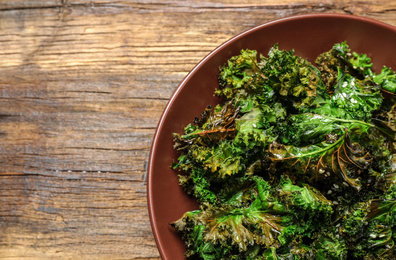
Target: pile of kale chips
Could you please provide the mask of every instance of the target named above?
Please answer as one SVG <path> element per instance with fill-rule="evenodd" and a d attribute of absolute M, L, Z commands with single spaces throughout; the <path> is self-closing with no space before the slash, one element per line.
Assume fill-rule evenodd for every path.
<path fill-rule="evenodd" d="M 318 56 L 314 65 L 290 51 L 282 50 L 275 44 L 266 57 L 253 50 L 242 50 L 240 55 L 232 57 L 219 70 L 219 87 L 214 93 L 225 101 L 214 107 L 209 106 L 190 124 L 185 127 L 183 134 L 174 134 L 175 149 L 180 152 L 180 156 L 171 167 L 178 170 L 180 185 L 201 204 L 199 209 L 186 213 L 178 220 L 170 224 L 180 233 L 186 245 L 186 257 L 192 259 L 338 259 L 396 259 L 395 247 L 396 235 L 396 180 L 395 125 L 396 111 L 395 100 L 390 93 L 396 93 L 396 73 L 385 65 L 379 73 L 373 72 L 371 59 L 367 55 L 353 52 L 345 41 L 334 45 L 331 50 Z M 386 92 L 391 98 L 383 98 Z"/>

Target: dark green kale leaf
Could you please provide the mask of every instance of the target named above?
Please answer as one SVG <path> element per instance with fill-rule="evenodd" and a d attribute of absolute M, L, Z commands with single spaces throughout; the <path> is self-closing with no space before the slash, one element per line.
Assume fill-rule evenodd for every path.
<path fill-rule="evenodd" d="M 323 82 L 325 83 L 326 87 L 330 93 L 333 92 L 335 86 L 338 78 L 339 70 L 356 78 L 362 80 L 367 76 L 371 76 L 372 72 L 371 70 L 372 66 L 371 59 L 365 54 L 359 54 L 351 50 L 346 42 L 337 43 L 328 51 L 318 56 L 315 62 L 322 75 Z"/>
<path fill-rule="evenodd" d="M 351 70 L 352 74 L 357 72 L 361 75 L 364 76 L 368 76 L 372 74 L 371 69 L 373 65 L 370 58 L 365 54 L 363 53 L 359 54 L 355 52 L 351 51 L 351 50 L 346 42 L 341 43 L 333 45 L 333 49 L 336 54 L 336 56 L 343 60 L 346 66 L 348 66 Z"/>
<path fill-rule="evenodd" d="M 286 247 L 278 249 L 272 248 L 265 251 L 265 255 L 269 259 L 277 259 L 281 260 L 290 259 L 304 259 L 327 260 L 344 260 L 348 259 L 348 249 L 345 243 L 345 240 L 338 236 L 340 235 L 335 235 L 335 231 L 332 232 L 324 228 L 317 232 L 311 237 L 310 241 L 307 241 L 304 245 L 304 241 L 301 239 L 296 240 L 292 242 Z"/>
<path fill-rule="evenodd" d="M 394 259 L 396 256 L 394 250 L 394 233 L 395 231 L 393 227 L 396 221 L 396 204 L 395 199 L 373 199 L 366 202 L 357 203 L 352 212 L 344 216 L 341 227 L 340 227 L 342 236 L 344 237 L 349 248 L 355 257 L 367 259 Z"/>
<path fill-rule="evenodd" d="M 365 170 L 369 168 L 372 162 L 371 156 L 357 143 L 352 142 L 347 131 L 341 135 L 334 137 L 323 142 L 302 147 L 292 146 L 294 145 L 287 146 L 274 142 L 269 147 L 267 160 L 271 161 L 269 167 L 277 169 L 277 171 L 284 171 L 289 172 L 288 174 L 300 179 L 300 181 L 314 184 L 318 181 L 323 181 L 326 179 L 337 177 L 339 183 L 345 183 L 358 191 L 362 188 L 361 178 L 358 174 L 359 170 Z"/>
<path fill-rule="evenodd" d="M 207 171 L 199 167 L 195 167 L 196 164 L 190 154 L 183 154 L 178 158 L 178 162 L 172 164 L 172 168 L 180 170 L 179 177 L 179 183 L 186 193 L 196 198 L 200 202 L 207 202 L 216 203 L 218 202 L 218 198 L 212 186 L 213 181 L 209 178 L 207 178 Z"/>
<path fill-rule="evenodd" d="M 362 81 L 348 74 L 346 74 L 340 70 L 335 84 L 331 98 L 322 106 L 308 111 L 326 116 L 330 116 L 347 119 L 354 119 L 369 122 L 374 114 L 380 109 L 384 98 L 381 93 L 381 88 L 369 78 L 364 78 Z"/>
<path fill-rule="evenodd" d="M 285 118 L 285 111 L 279 103 L 273 103 L 271 106 L 265 105 L 253 108 L 249 111 L 243 113 L 228 102 L 223 106 L 217 106 L 212 113 L 208 107 L 201 116 L 201 119 L 197 118 L 193 124 L 189 124 L 185 129 L 184 135 L 174 134 L 175 144 L 175 148 L 182 153 L 177 162 L 173 163 L 172 167 L 181 171 L 179 178 L 180 183 L 187 193 L 192 195 L 200 201 L 209 201 L 213 203 L 218 200 L 215 195 L 225 182 L 232 181 L 233 176 L 237 177 L 245 175 L 250 175 L 261 170 L 261 159 L 266 146 L 278 137 L 272 131 L 273 127 Z"/>
<path fill-rule="evenodd" d="M 340 70 L 338 81 L 331 99 L 331 106 L 335 108 L 341 109 L 346 112 L 343 118 L 348 118 L 366 121 L 370 121 L 373 113 L 380 108 L 383 100 L 383 96 L 380 92 L 380 87 L 373 82 L 368 78 L 361 80 L 355 78 L 348 74 L 344 74 Z"/>
<path fill-rule="evenodd" d="M 247 113 L 246 113 L 236 120 L 236 135 L 234 141 L 234 143 L 240 146 L 245 147 L 244 150 L 250 150 L 259 147 L 263 149 L 270 143 L 275 140 L 276 140 L 277 136 L 272 132 L 275 124 L 279 124 L 281 122 L 285 119 L 286 112 L 282 106 L 278 103 L 274 103 L 272 106 L 264 105 L 252 109 Z"/>
<path fill-rule="evenodd" d="M 283 176 L 280 183 L 278 186 L 277 193 L 273 195 L 278 198 L 281 203 L 284 204 L 288 212 L 294 216 L 293 225 L 289 225 L 282 233 L 279 238 L 279 239 L 283 245 L 287 244 L 294 240 L 297 236 L 310 238 L 318 229 L 322 227 L 323 223 L 329 223 L 332 212 L 333 214 L 332 203 L 315 188 L 307 184 L 301 186 L 293 184 L 289 177 Z"/>
<path fill-rule="evenodd" d="M 261 259 L 270 253 L 265 248 L 284 248 L 280 251 L 288 251 L 290 256 L 293 249 L 296 254 L 296 248 L 289 248 L 288 243 L 294 240 L 295 236 L 308 238 L 320 228 L 324 218 L 328 219 L 332 212 L 332 204 L 314 188 L 307 185 L 302 187 L 292 184 L 288 178 L 284 178 L 275 189 L 260 177 L 249 177 L 241 187 L 242 189 L 237 191 L 220 205 L 214 205 L 205 203 L 197 210 L 185 213 L 180 219 L 171 224 L 182 235 L 187 247 L 186 257 L 198 256 L 203 259 Z M 245 184 L 249 184 L 250 189 L 246 188 Z"/>
<path fill-rule="evenodd" d="M 383 91 L 396 94 L 396 73 L 390 67 L 384 66 L 379 74 L 372 70 L 373 65 L 370 57 L 363 53 L 360 54 L 352 51 L 346 42 L 334 44 L 331 50 L 320 55 L 319 55 L 315 61 L 322 75 L 322 79 L 330 93 L 333 91 L 338 77 L 338 69 L 360 80 L 369 79 L 376 83 Z"/>
<path fill-rule="evenodd" d="M 249 50 L 241 50 L 240 55 L 234 56 L 230 58 L 224 66 L 220 68 L 219 79 L 222 86 L 228 86 L 232 87 L 236 89 L 243 89 L 243 87 L 249 87 L 249 83 L 251 83 L 253 75 L 260 73 L 260 69 L 258 65 L 258 56 L 257 51 L 253 50 Z M 231 97 L 225 94 L 227 90 L 223 89 L 223 94 L 229 98 Z"/>
<path fill-rule="evenodd" d="M 269 194 L 271 187 L 264 180 L 257 178 L 252 178 L 255 183 L 250 190 L 238 191 L 235 196 L 231 196 L 230 200 L 223 203 L 219 206 L 214 206 L 210 204 L 202 204 L 199 210 L 185 213 L 182 218 L 172 223 L 172 226 L 181 233 L 186 243 L 187 249 L 186 256 L 199 256 L 203 259 L 227 259 L 243 255 L 247 256 L 252 254 L 257 245 L 267 247 L 272 246 L 279 247 L 279 242 L 277 238 L 284 228 L 285 225 L 291 221 L 291 216 L 286 214 L 284 207 L 275 201 L 271 201 Z M 236 202 L 235 197 L 244 198 L 248 198 L 247 203 Z M 249 192 L 250 196 L 244 196 L 239 193 Z M 252 202 L 252 193 L 254 199 Z M 236 205 L 245 205 L 239 207 Z"/>
<path fill-rule="evenodd" d="M 307 108 L 318 107 L 329 97 L 325 87 L 322 82 L 319 70 L 315 67 L 307 60 L 300 57 L 294 54 L 294 50 L 289 51 L 279 50 L 278 45 L 274 45 L 269 52 L 267 57 L 263 57 L 260 62 L 261 69 L 264 76 L 267 80 L 265 84 L 271 87 L 276 93 L 277 98 L 282 104 L 290 106 L 289 110 L 302 110 Z"/>
<path fill-rule="evenodd" d="M 374 75 L 373 80 L 383 88 L 381 89 L 383 89 L 391 93 L 396 94 L 396 73 L 391 68 L 384 66 L 383 67 L 381 71 L 378 75 Z"/>
<path fill-rule="evenodd" d="M 279 126 L 279 131 L 280 135 L 278 139 L 285 144 L 290 144 L 296 146 L 302 146 L 319 143 L 333 137 L 331 136 L 342 135 L 347 129 L 350 134 L 356 137 L 367 134 L 371 128 L 377 128 L 383 131 L 387 131 L 381 127 L 374 124 L 365 122 L 360 120 L 350 119 L 346 119 L 338 117 L 309 113 L 290 115 L 283 124 Z"/>
<path fill-rule="evenodd" d="M 317 233 L 317 236 L 312 244 L 313 251 L 315 252 L 315 259 L 326 260 L 343 260 L 347 259 L 348 255 L 348 249 L 345 243 L 345 240 L 334 234 L 336 232 L 330 232 L 324 229 L 322 231 Z"/>
<path fill-rule="evenodd" d="M 262 72 L 259 63 L 257 51 L 253 50 L 241 50 L 240 55 L 231 57 L 220 69 L 218 78 L 219 80 L 219 88 L 215 91 L 215 95 L 222 97 L 228 100 L 232 100 L 234 102 L 239 101 L 242 108 L 242 110 L 254 99 L 258 99 L 266 101 L 271 100 L 273 93 L 273 89 L 265 84 L 266 79 Z"/>
<path fill-rule="evenodd" d="M 240 108 L 234 106 L 229 102 L 222 105 L 224 106 L 217 105 L 212 114 L 212 107 L 209 105 L 201 115 L 201 118 L 196 117 L 193 124 L 188 124 L 184 130 L 184 136 L 176 133 L 173 134 L 174 140 L 174 148 L 179 151 L 186 150 L 194 144 L 199 144 L 209 146 L 214 142 L 224 139 L 229 139 L 235 137 L 235 119 L 239 116 Z"/>

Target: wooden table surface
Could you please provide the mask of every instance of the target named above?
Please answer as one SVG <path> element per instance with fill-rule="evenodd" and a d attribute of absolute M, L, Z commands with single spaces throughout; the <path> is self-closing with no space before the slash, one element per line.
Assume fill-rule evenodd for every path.
<path fill-rule="evenodd" d="M 359 0 L 296 1 L 286 0 L 126 0 L 122 1 L 44 0 L 0 0 L 0 259 L 160 259 L 152 233 L 148 216 L 145 179 L 150 147 L 157 123 L 168 100 L 183 77 L 206 55 L 216 47 L 233 36 L 247 29 L 272 20 L 293 15 L 317 12 L 350 14 L 373 18 L 396 26 L 396 0 L 375 1 Z"/>

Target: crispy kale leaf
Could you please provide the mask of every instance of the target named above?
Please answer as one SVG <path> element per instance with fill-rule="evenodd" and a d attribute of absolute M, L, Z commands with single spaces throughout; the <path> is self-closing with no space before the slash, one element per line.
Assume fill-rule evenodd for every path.
<path fill-rule="evenodd" d="M 227 103 L 223 107 L 217 106 L 213 113 L 206 109 L 202 116 L 186 127 L 184 135 L 174 134 L 175 148 L 182 152 L 177 162 L 173 163 L 172 168 L 181 170 L 179 177 L 180 183 L 187 193 L 192 195 L 200 201 L 209 201 L 213 203 L 218 199 L 215 196 L 227 181 L 232 181 L 232 176 L 236 177 L 253 174 L 261 169 L 261 159 L 266 146 L 277 138 L 272 129 L 277 122 L 284 120 L 284 109 L 277 103 L 266 106 L 256 107 L 247 112 L 243 113 L 240 109 L 232 106 L 231 103 Z"/>
<path fill-rule="evenodd" d="M 344 132 L 342 135 L 330 138 L 323 142 L 303 147 L 289 146 L 282 145 L 275 142 L 270 145 L 268 151 L 269 155 L 268 158 L 271 164 L 269 167 L 278 169 L 276 171 L 284 171 L 291 175 L 295 175 L 301 181 L 313 184 L 319 181 L 329 181 L 330 178 L 337 178 L 339 182 L 345 182 L 346 186 L 350 186 L 359 191 L 362 186 L 362 178 L 356 173 L 367 169 L 371 166 L 372 160 L 371 156 L 357 143 L 353 143 L 350 138 L 348 132 Z"/>
<path fill-rule="evenodd" d="M 214 93 L 229 100 L 239 101 L 242 105 L 242 110 L 250 104 L 260 105 L 258 104 L 277 102 L 283 103 L 288 110 L 301 110 L 313 107 L 319 107 L 329 97 L 325 86 L 321 81 L 320 71 L 307 60 L 295 55 L 294 50 L 288 51 L 280 50 L 277 45 L 274 45 L 269 52 L 267 58 L 262 55 L 258 56 L 256 51 L 246 50 L 242 50 L 240 55 L 230 58 L 227 63 L 220 69 L 219 78 L 219 82 L 220 88 Z"/>
<path fill-rule="evenodd" d="M 332 97 L 331 98 L 331 106 L 332 106 L 340 110 L 341 108 L 345 113 L 344 118 L 350 118 L 367 121 L 371 119 L 373 112 L 379 109 L 383 101 L 383 97 L 380 92 L 380 88 L 368 78 L 361 80 L 355 78 L 348 74 L 343 74 L 343 72 L 339 72 L 339 78 Z"/>
<path fill-rule="evenodd" d="M 329 92 L 333 91 L 337 81 L 338 75 L 340 70 L 348 74 L 361 80 L 368 76 L 372 74 L 372 66 L 371 59 L 365 54 L 359 54 L 351 50 L 346 42 L 337 43 L 327 52 L 321 54 L 317 58 L 315 62 L 322 75 L 323 80 Z"/>
<path fill-rule="evenodd" d="M 265 248 L 282 248 L 283 251 L 292 249 L 288 248 L 288 242 L 292 241 L 296 236 L 309 238 L 316 231 L 314 223 L 318 226 L 324 219 L 328 219 L 332 212 L 332 203 L 313 188 L 307 185 L 303 187 L 293 185 L 289 178 L 283 178 L 281 183 L 273 189 L 263 178 L 253 177 L 244 183 L 250 185 L 250 189 L 240 190 L 219 206 L 204 204 L 197 210 L 185 213 L 182 218 L 172 223 L 173 227 L 182 234 L 187 246 L 186 257 L 198 256 L 204 259 L 227 259 L 239 256 L 234 259 L 258 259 L 268 254 Z"/>
<path fill-rule="evenodd" d="M 381 93 L 381 88 L 369 78 L 365 78 L 361 80 L 348 74 L 340 70 L 339 71 L 338 76 L 334 86 L 332 95 L 328 102 L 319 108 L 311 109 L 309 112 L 346 119 L 350 119 L 363 120 L 369 123 L 374 113 L 376 113 L 380 108 L 384 99 Z"/>
<path fill-rule="evenodd" d="M 346 42 L 334 44 L 332 49 L 318 56 L 315 62 L 322 74 L 323 81 L 330 93 L 335 89 L 338 76 L 338 71 L 340 70 L 360 80 L 368 79 L 372 81 L 385 91 L 391 93 L 396 94 L 396 74 L 390 67 L 384 66 L 379 74 L 372 70 L 373 65 L 370 57 L 363 53 L 360 54 L 352 51 Z"/>
<path fill-rule="evenodd" d="M 373 79 L 375 83 L 379 84 L 383 89 L 394 94 L 396 94 L 396 73 L 391 68 L 384 66 L 383 67 L 381 71 L 378 75 L 374 75 Z"/>
<path fill-rule="evenodd" d="M 172 223 L 172 226 L 182 233 L 187 246 L 186 256 L 192 256 L 197 255 L 204 259 L 225 259 L 240 254 L 249 255 L 254 251 L 256 246 L 279 246 L 279 242 L 277 238 L 284 228 L 285 225 L 291 221 L 291 216 L 286 214 L 284 206 L 275 201 L 271 201 L 269 196 L 271 187 L 263 179 L 255 178 L 251 178 L 251 180 L 247 180 L 242 187 L 249 186 L 250 189 L 239 190 L 230 196 L 229 200 L 223 202 L 220 206 L 216 206 L 209 204 L 202 204 L 199 210 L 185 213 L 182 218 Z"/>
<path fill-rule="evenodd" d="M 267 78 L 263 75 L 259 61 L 261 57 L 258 57 L 257 51 L 251 50 L 241 50 L 240 55 L 234 56 L 229 59 L 225 65 L 220 68 L 219 77 L 219 88 L 215 91 L 215 95 L 219 96 L 231 101 L 241 107 L 242 112 L 247 111 L 254 106 L 262 102 L 266 103 L 273 98 L 274 92 L 272 88 L 266 84 Z"/>
<path fill-rule="evenodd" d="M 325 87 L 322 82 L 320 74 L 318 69 L 312 65 L 309 61 L 298 56 L 294 55 L 294 50 L 288 51 L 280 50 L 276 44 L 270 51 L 267 58 L 265 57 L 261 60 L 260 64 L 262 67 L 262 73 L 267 80 L 266 83 L 268 85 L 275 91 L 277 99 L 285 105 L 289 104 L 293 109 L 300 110 L 312 107 L 318 107 L 322 105 L 324 101 L 329 97 Z"/>
<path fill-rule="evenodd" d="M 394 227 L 396 220 L 396 200 L 393 198 L 389 199 L 385 198 L 374 199 L 363 202 L 357 203 L 354 207 L 352 212 L 344 216 L 340 224 L 340 232 L 344 238 L 345 238 L 349 248 L 353 250 L 353 255 L 358 258 L 371 259 L 394 259 L 396 255 L 394 251 L 395 242 Z M 393 197 L 393 194 L 387 194 L 387 196 Z M 394 193 L 393 189 L 390 193 Z"/>

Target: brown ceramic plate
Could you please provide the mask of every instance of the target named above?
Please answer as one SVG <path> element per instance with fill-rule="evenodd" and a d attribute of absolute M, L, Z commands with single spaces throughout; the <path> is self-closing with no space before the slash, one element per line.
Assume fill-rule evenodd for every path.
<path fill-rule="evenodd" d="M 239 54 L 241 49 L 253 49 L 265 55 L 273 44 L 279 43 L 279 48 L 288 50 L 294 49 L 296 54 L 313 62 L 316 56 L 332 47 L 334 43 L 346 41 L 351 49 L 359 53 L 366 53 L 371 57 L 374 64 L 374 70 L 380 70 L 384 64 L 396 70 L 396 57 L 395 53 L 396 41 L 396 28 L 378 21 L 350 15 L 328 14 L 312 14 L 291 17 L 278 20 L 255 27 L 236 36 L 218 47 L 201 61 L 186 77 L 178 87 L 167 105 L 159 122 L 152 145 L 149 162 L 148 173 L 148 201 L 149 213 L 153 232 L 162 260 L 177 260 L 184 259 L 184 243 L 168 224 L 178 219 L 187 211 L 198 208 L 196 202 L 185 194 L 178 184 L 177 173 L 170 169 L 171 162 L 179 157 L 173 150 L 172 132 L 181 133 L 185 125 L 191 122 L 196 116 L 201 114 L 205 107 L 209 104 L 214 105 L 220 101 L 213 97 L 213 92 L 217 85 L 217 76 L 219 67 L 227 61 L 231 56 Z"/>

